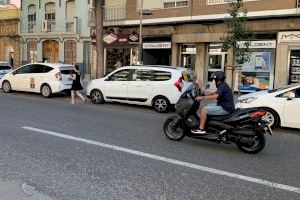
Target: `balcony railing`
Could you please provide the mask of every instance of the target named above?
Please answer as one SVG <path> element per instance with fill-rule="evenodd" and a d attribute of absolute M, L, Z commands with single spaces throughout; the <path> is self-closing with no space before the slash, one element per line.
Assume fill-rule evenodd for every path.
<path fill-rule="evenodd" d="M 56 25 L 55 20 L 47 20 L 47 32 L 55 32 L 56 30 L 55 29 Z"/>
<path fill-rule="evenodd" d="M 74 20 L 69 20 L 71 21 L 67 21 L 66 24 L 66 32 L 75 32 L 75 25 Z"/>
<path fill-rule="evenodd" d="M 229 0 L 207 0 L 207 5 L 211 5 L 222 4 L 228 3 L 231 1 Z"/>
<path fill-rule="evenodd" d="M 208 5 L 212 5 L 223 4 L 229 3 L 234 0 L 206 0 L 206 4 Z M 255 1 L 260 1 L 258 0 L 244 0 L 244 2 Z"/>
<path fill-rule="evenodd" d="M 36 22 L 29 22 L 28 25 L 28 33 L 34 33 L 36 30 Z"/>
<path fill-rule="evenodd" d="M 126 5 L 119 5 L 121 6 L 104 7 L 104 21 L 108 22 L 109 21 L 116 21 L 125 20 L 126 18 Z"/>

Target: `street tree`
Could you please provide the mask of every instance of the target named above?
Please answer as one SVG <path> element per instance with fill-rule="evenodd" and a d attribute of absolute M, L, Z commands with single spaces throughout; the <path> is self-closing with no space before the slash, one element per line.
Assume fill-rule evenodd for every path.
<path fill-rule="evenodd" d="M 228 12 L 230 17 L 225 20 L 226 25 L 227 29 L 227 35 L 221 38 L 224 44 L 224 48 L 227 50 L 231 50 L 233 55 L 232 60 L 233 68 L 234 72 L 232 84 L 232 89 L 235 82 L 235 74 L 238 73 L 238 80 L 239 86 L 241 85 L 242 73 L 241 74 L 242 65 L 250 60 L 251 53 L 249 47 L 251 42 L 247 41 L 247 31 L 246 27 L 247 15 L 247 10 L 243 8 L 243 0 L 229 0 L 229 7 Z M 244 40 L 244 42 L 240 42 Z M 240 88 L 239 91 L 240 94 Z"/>

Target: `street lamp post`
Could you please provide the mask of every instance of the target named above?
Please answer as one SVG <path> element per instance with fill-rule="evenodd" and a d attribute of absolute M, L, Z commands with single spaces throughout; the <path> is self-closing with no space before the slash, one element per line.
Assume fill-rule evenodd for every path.
<path fill-rule="evenodd" d="M 140 0 L 140 7 L 139 12 L 140 22 L 139 26 L 140 24 L 139 29 L 139 57 L 138 55 L 139 60 L 139 64 L 142 64 L 142 58 L 143 44 L 142 29 L 143 12 L 143 0 Z"/>

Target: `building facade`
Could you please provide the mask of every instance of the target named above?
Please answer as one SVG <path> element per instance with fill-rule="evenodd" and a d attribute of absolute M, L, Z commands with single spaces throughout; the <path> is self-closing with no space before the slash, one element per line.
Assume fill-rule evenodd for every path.
<path fill-rule="evenodd" d="M 6 5 L 11 3 L 11 1 L 9 0 L 0 0 L 0 5 Z"/>
<path fill-rule="evenodd" d="M 143 47 L 142 52 L 144 64 L 167 64 L 187 67 L 195 70 L 200 81 L 207 82 L 210 74 L 216 70 L 226 70 L 228 82 L 233 82 L 237 89 L 236 77 L 232 69 L 232 53 L 223 49 L 221 38 L 226 35 L 227 31 L 224 21 L 228 16 L 228 0 L 222 0 L 143 0 L 143 10 L 151 15 L 142 15 L 142 20 L 139 15 L 141 0 L 127 0 L 114 6 L 114 0 L 107 0 L 105 7 L 105 27 L 108 38 L 103 38 L 106 45 L 106 68 L 111 67 L 111 57 L 116 57 L 115 52 L 126 50 L 128 55 L 124 62 L 131 64 L 135 62 L 140 49 L 138 40 L 130 41 L 130 35 L 134 38 L 140 33 L 140 24 L 142 24 Z M 297 66 L 300 62 L 300 15 L 299 0 L 244 0 L 244 6 L 248 11 L 247 15 L 248 19 L 246 26 L 248 31 L 247 40 L 251 41 L 251 47 L 252 53 L 250 62 L 246 63 L 242 66 L 243 75 L 255 82 L 254 86 L 261 89 L 279 87 L 291 83 L 300 82 L 300 70 Z M 117 45 L 123 41 L 123 46 Z M 122 37 L 127 37 L 127 40 Z"/>
<path fill-rule="evenodd" d="M 92 25 L 90 20 L 94 4 L 92 0 L 58 0 L 23 0 L 21 3 L 21 33 L 20 33 L 22 40 L 22 63 L 42 62 L 48 59 L 53 63 L 58 63 L 78 64 L 85 79 L 91 79 L 91 48 L 91 37 Z"/>
<path fill-rule="evenodd" d="M 13 6 L 6 6 L 4 7 L 0 7 L 0 61 L 5 61 L 10 62 L 13 67 L 15 68 L 20 66 L 20 39 L 18 26 L 19 22 L 19 9 Z"/>

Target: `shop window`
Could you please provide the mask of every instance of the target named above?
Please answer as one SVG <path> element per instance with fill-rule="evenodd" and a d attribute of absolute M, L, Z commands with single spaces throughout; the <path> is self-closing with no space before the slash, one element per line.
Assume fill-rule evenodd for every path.
<path fill-rule="evenodd" d="M 69 40 L 71 41 L 66 41 L 64 47 L 64 63 L 71 64 L 76 64 L 76 50 L 77 48 L 76 49 L 77 44 L 76 46 L 76 41 L 73 41 Z"/>
<path fill-rule="evenodd" d="M 36 25 L 36 6 L 34 5 L 29 5 L 28 8 L 28 32 L 31 33 L 35 31 Z"/>

